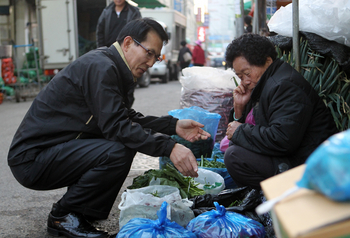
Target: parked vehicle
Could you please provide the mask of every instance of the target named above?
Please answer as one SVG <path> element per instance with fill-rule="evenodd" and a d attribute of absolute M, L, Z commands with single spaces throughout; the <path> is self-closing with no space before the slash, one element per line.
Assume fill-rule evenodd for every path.
<path fill-rule="evenodd" d="M 210 59 L 210 66 L 213 67 L 225 67 L 226 62 L 225 61 L 224 57 L 214 57 Z"/>

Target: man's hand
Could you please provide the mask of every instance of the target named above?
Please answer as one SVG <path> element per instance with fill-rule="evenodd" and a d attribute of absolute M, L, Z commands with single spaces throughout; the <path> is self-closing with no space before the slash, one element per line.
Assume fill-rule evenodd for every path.
<path fill-rule="evenodd" d="M 182 174 L 185 176 L 198 177 L 198 167 L 196 159 L 191 150 L 184 146 L 178 143 L 176 143 L 170 155 L 170 160 L 172 161 L 174 165 L 180 172 Z"/>
<path fill-rule="evenodd" d="M 229 122 L 228 127 L 226 133 L 228 139 L 230 140 L 232 137 L 235 131 L 242 123 L 235 121 L 230 123 Z"/>
<path fill-rule="evenodd" d="M 193 120 L 188 119 L 184 119 L 182 120 L 178 120 L 176 126 L 176 131 L 177 135 L 184 139 L 188 141 L 193 142 L 200 140 L 204 140 L 208 139 L 211 135 L 207 132 L 200 128 L 204 127 L 204 125 Z"/>

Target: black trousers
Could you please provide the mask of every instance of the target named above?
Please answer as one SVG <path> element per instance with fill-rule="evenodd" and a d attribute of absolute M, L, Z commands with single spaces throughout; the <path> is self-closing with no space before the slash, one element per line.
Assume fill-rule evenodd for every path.
<path fill-rule="evenodd" d="M 244 186 L 248 186 L 255 189 L 260 189 L 260 182 L 266 179 L 284 171 L 290 169 L 290 161 L 286 158 L 272 157 L 259 154 L 250 151 L 242 147 L 235 145 L 231 143 L 225 152 L 224 157 L 224 161 L 227 169 L 231 177 L 236 183 L 240 187 Z"/>
<path fill-rule="evenodd" d="M 115 142 L 103 139 L 77 139 L 43 150 L 34 160 L 17 166 L 11 167 L 12 172 L 17 180 L 25 187 L 36 190 L 50 190 L 65 187 L 70 187 L 61 199 L 60 204 L 66 209 L 93 217 L 97 219 L 105 219 L 107 218 L 122 185 L 128 174 L 136 151 L 129 149 L 119 142 Z"/>

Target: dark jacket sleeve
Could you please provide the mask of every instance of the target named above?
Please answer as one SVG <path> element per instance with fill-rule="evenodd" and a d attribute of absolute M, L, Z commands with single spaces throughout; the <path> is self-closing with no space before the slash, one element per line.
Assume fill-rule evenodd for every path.
<path fill-rule="evenodd" d="M 168 135 L 175 135 L 176 133 L 176 124 L 178 120 L 178 119 L 171 116 L 170 115 L 166 116 L 159 117 L 153 116 L 149 116 L 145 117 L 142 113 L 138 112 L 137 113 L 134 109 L 130 109 L 128 113 L 133 122 L 136 122 L 140 124 L 144 128 L 146 128 L 154 130 L 154 131 Z"/>
<path fill-rule="evenodd" d="M 101 47 L 106 45 L 105 36 L 105 25 L 106 21 L 107 9 L 104 9 L 100 16 L 98 20 L 96 31 L 96 38 L 97 48 Z"/>
<path fill-rule="evenodd" d="M 283 156 L 294 153 L 301 143 L 312 116 L 313 107 L 310 101 L 307 97 L 306 93 L 302 92 L 300 88 L 288 81 L 283 81 L 282 83 L 274 86 L 266 85 L 267 90 L 263 92 L 260 101 L 260 105 L 262 100 L 267 100 L 263 107 L 258 110 L 263 110 L 265 115 L 259 114 L 259 116 L 266 117 L 267 123 L 265 126 L 258 123 L 256 126 L 245 123 L 239 126 L 233 135 L 232 142 L 257 153 L 273 156 Z"/>
<path fill-rule="evenodd" d="M 189 48 L 186 47 L 186 52 L 189 52 L 192 56 L 192 53 Z"/>

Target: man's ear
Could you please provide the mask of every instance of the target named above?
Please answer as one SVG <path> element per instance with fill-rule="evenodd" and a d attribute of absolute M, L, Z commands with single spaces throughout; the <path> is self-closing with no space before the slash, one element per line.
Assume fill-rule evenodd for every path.
<path fill-rule="evenodd" d="M 124 52 L 127 52 L 131 46 L 132 42 L 133 44 L 134 42 L 131 36 L 128 36 L 124 38 L 123 42 L 121 47 Z"/>

